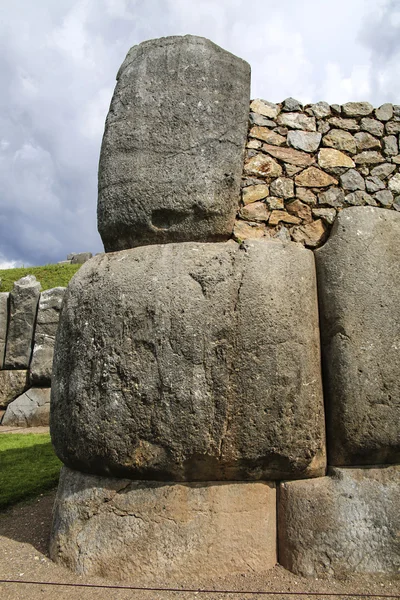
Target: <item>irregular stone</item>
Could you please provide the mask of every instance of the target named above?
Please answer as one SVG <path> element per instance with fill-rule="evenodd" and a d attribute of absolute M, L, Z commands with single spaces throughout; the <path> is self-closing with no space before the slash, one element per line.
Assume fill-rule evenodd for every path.
<path fill-rule="evenodd" d="M 266 203 L 258 201 L 250 204 L 240 209 L 239 216 L 243 219 L 249 221 L 259 222 L 268 221 L 271 212 L 267 208 Z"/>
<path fill-rule="evenodd" d="M 288 213 L 295 216 L 299 218 L 305 222 L 312 222 L 312 217 L 311 208 L 307 205 L 302 203 L 300 200 L 296 199 L 286 205 L 286 209 Z"/>
<path fill-rule="evenodd" d="M 383 138 L 383 146 L 384 144 L 383 153 L 387 156 L 396 156 L 398 153 L 399 149 L 397 140 L 396 136 L 392 135 Z"/>
<path fill-rule="evenodd" d="M 234 242 L 153 245 L 96 257 L 82 267 L 70 282 L 66 292 L 57 335 L 52 384 L 51 429 L 53 442 L 60 458 L 68 466 L 84 471 L 149 480 L 245 480 L 316 476 L 324 473 L 324 416 L 319 363 L 319 332 L 313 255 L 298 245 L 273 241 L 253 240 L 240 246 Z M 293 307 L 302 305 L 302 320 L 294 318 Z"/>
<path fill-rule="evenodd" d="M 369 133 L 364 131 L 355 134 L 354 137 L 356 141 L 357 149 L 358 152 L 369 149 L 381 149 L 381 144 L 380 140 L 376 138 Z"/>
<path fill-rule="evenodd" d="M 131 48 L 118 73 L 116 86 L 107 118 L 100 156 L 99 171 L 98 228 L 107 252 L 148 244 L 196 240 L 214 241 L 227 239 L 231 234 L 238 205 L 244 146 L 246 142 L 249 113 L 250 68 L 248 64 L 204 38 L 188 35 L 149 40 Z"/>
<path fill-rule="evenodd" d="M 308 481 L 282 482 L 279 490 L 278 525 L 279 560 L 283 567 L 299 575 L 311 577 L 331 576 L 341 578 L 357 573 L 398 574 L 400 567 L 400 540 L 398 533 L 400 526 L 399 496 L 400 490 L 400 466 L 388 466 L 380 468 L 346 469 L 334 468 L 329 471 L 330 476 Z"/>
<path fill-rule="evenodd" d="M 367 177 L 369 174 L 369 168 L 365 166 L 359 166 L 358 168 L 357 166 L 357 170 L 363 177 Z"/>
<path fill-rule="evenodd" d="M 269 209 L 273 210 L 277 210 L 285 208 L 284 207 L 284 202 L 283 198 L 271 196 L 266 199 L 267 206 L 268 204 Z"/>
<path fill-rule="evenodd" d="M 276 158 L 290 164 L 301 167 L 305 167 L 315 163 L 315 158 L 306 153 L 290 148 L 278 147 L 271 145 L 263 144 L 263 150 L 275 158 Z"/>
<path fill-rule="evenodd" d="M 245 240 L 250 239 L 260 239 L 264 237 L 267 232 L 265 224 L 255 223 L 250 223 L 240 220 L 236 220 L 235 223 L 233 233 L 233 238 L 239 243 Z"/>
<path fill-rule="evenodd" d="M 254 112 L 262 115 L 267 117 L 271 119 L 275 119 L 278 115 L 280 111 L 279 106 L 270 102 L 260 99 L 256 99 L 251 102 L 250 106 L 250 110 Z"/>
<path fill-rule="evenodd" d="M 336 187 L 332 187 L 324 192 L 318 195 L 318 205 L 325 205 L 337 208 L 341 208 L 344 204 L 345 196 L 343 190 Z"/>
<path fill-rule="evenodd" d="M 244 165 L 244 173 L 249 175 L 253 175 L 260 176 L 267 179 L 271 178 L 278 177 L 282 174 L 282 169 L 280 165 L 272 158 L 259 153 L 255 156 L 246 161 Z"/>
<path fill-rule="evenodd" d="M 389 103 L 385 103 L 374 111 L 376 118 L 383 122 L 390 120 L 393 116 L 393 105 Z"/>
<path fill-rule="evenodd" d="M 256 113 L 250 112 L 249 117 L 250 124 L 255 125 L 272 128 L 276 127 L 276 122 L 269 119 L 268 118 Z"/>
<path fill-rule="evenodd" d="M 391 121 L 386 123 L 385 127 L 387 134 L 391 135 L 394 134 L 396 135 L 400 133 L 400 122 L 397 122 Z"/>
<path fill-rule="evenodd" d="M 261 180 L 255 177 L 244 177 L 241 183 L 242 189 L 249 186 L 256 185 L 264 184 L 264 181 Z"/>
<path fill-rule="evenodd" d="M 281 113 L 277 119 L 277 124 L 285 126 L 291 129 L 299 129 L 312 132 L 316 130 L 316 122 L 314 117 L 309 117 L 301 113 L 292 112 L 294 113 L 287 112 L 289 113 Z"/>
<path fill-rule="evenodd" d="M 28 372 L 25 370 L 0 370 L 0 408 L 6 408 L 10 402 L 11 402 L 25 391 L 28 386 Z"/>
<path fill-rule="evenodd" d="M 316 151 L 319 146 L 321 139 L 321 133 L 315 132 L 290 131 L 287 137 L 287 141 L 288 145 L 293 147 L 298 150 L 301 150 L 307 152 L 312 152 Z"/>
<path fill-rule="evenodd" d="M 358 190 L 345 196 L 345 204 L 355 206 L 361 206 L 367 204 L 374 206 L 377 206 L 375 200 L 368 194 L 364 191 Z"/>
<path fill-rule="evenodd" d="M 2 425 L 10 427 L 28 427 L 49 426 L 50 400 L 50 388 L 31 388 L 8 405 L 6 412 L 3 418 Z"/>
<path fill-rule="evenodd" d="M 389 190 L 383 190 L 374 194 L 374 198 L 383 206 L 386 208 L 390 208 L 392 206 L 393 202 L 393 195 L 391 191 Z"/>
<path fill-rule="evenodd" d="M 284 166 L 285 170 L 285 174 L 289 177 L 293 177 L 296 174 L 303 170 L 304 167 L 298 167 L 288 164 L 285 163 Z"/>
<path fill-rule="evenodd" d="M 65 290 L 64 286 L 43 291 L 40 296 L 36 325 L 33 353 L 30 365 L 30 380 L 33 385 L 38 386 L 51 386 L 51 381 L 52 367 L 55 337 L 58 325 L 60 311 Z"/>
<path fill-rule="evenodd" d="M 83 264 L 87 261 L 91 259 L 93 255 L 89 252 L 83 252 L 85 253 L 80 253 L 74 254 L 73 258 L 71 260 L 71 264 Z"/>
<path fill-rule="evenodd" d="M 4 364 L 6 369 L 23 369 L 28 368 L 32 352 L 32 346 L 35 323 L 41 285 L 33 275 L 28 275 L 15 282 L 9 298 L 10 309 L 10 314 L 5 359 Z"/>
<path fill-rule="evenodd" d="M 246 144 L 246 148 L 251 149 L 258 149 L 262 147 L 262 144 L 260 140 L 256 139 L 250 139 Z"/>
<path fill-rule="evenodd" d="M 8 322 L 9 292 L 1 292 L 0 295 L 0 369 L 2 369 L 4 364 L 4 359 L 6 343 L 7 336 Z"/>
<path fill-rule="evenodd" d="M 387 178 L 396 168 L 395 165 L 389 163 L 385 163 L 380 165 L 373 168 L 370 173 L 372 177 L 378 177 L 383 180 Z"/>
<path fill-rule="evenodd" d="M 393 105 L 393 118 L 395 119 L 399 119 L 400 117 L 400 105 Z"/>
<path fill-rule="evenodd" d="M 341 106 L 337 104 L 333 104 L 329 106 L 331 106 L 331 109 L 335 114 L 340 115 L 341 113 Z"/>
<path fill-rule="evenodd" d="M 365 191 L 366 185 L 364 178 L 359 174 L 357 170 L 351 169 L 339 177 L 341 185 L 345 190 L 349 191 L 353 191 L 360 190 Z"/>
<path fill-rule="evenodd" d="M 391 177 L 388 182 L 388 186 L 391 191 L 395 194 L 400 194 L 400 173 L 397 173 Z"/>
<path fill-rule="evenodd" d="M 309 167 L 303 171 L 295 177 L 295 184 L 304 187 L 326 187 L 332 185 L 337 185 L 338 181 L 334 178 L 323 171 L 317 168 L 313 167 Z"/>
<path fill-rule="evenodd" d="M 258 152 L 254 149 L 247 149 L 245 153 L 245 158 L 246 160 L 255 156 L 257 156 Z M 262 145 L 261 146 L 262 148 Z"/>
<path fill-rule="evenodd" d="M 344 153 L 334 149 L 328 148 L 321 148 L 318 154 L 318 162 L 319 166 L 323 169 L 333 169 L 339 167 L 351 168 L 355 166 L 355 165 L 352 159 Z"/>
<path fill-rule="evenodd" d="M 265 127 L 253 126 L 249 132 L 249 136 L 250 136 L 274 145 L 279 145 L 281 143 L 285 143 L 285 138 L 276 133 L 271 131 Z M 281 140 L 280 143 L 275 144 L 272 140 L 277 141 Z"/>
<path fill-rule="evenodd" d="M 243 188 L 242 193 L 242 200 L 245 205 L 252 203 L 265 198 L 269 195 L 269 186 L 265 184 L 259 185 L 253 185 Z"/>
<path fill-rule="evenodd" d="M 269 224 L 270 226 L 278 225 L 281 221 L 288 224 L 297 225 L 301 223 L 301 219 L 296 216 L 289 213 L 284 210 L 273 210 L 270 217 Z"/>
<path fill-rule="evenodd" d="M 198 587 L 209 579 L 236 574 L 260 574 L 276 565 L 276 491 L 274 485 L 266 482 L 248 483 L 237 482 L 221 484 L 172 483 L 142 482 L 83 474 L 63 467 L 54 509 L 54 517 L 50 545 L 50 555 L 53 560 L 84 576 L 97 576 L 149 586 L 170 584 L 179 585 L 188 580 Z"/>
<path fill-rule="evenodd" d="M 370 193 L 376 192 L 385 188 L 385 185 L 382 180 L 377 177 L 369 177 L 365 180 L 366 190 Z"/>
<path fill-rule="evenodd" d="M 335 220 L 337 211 L 333 208 L 313 208 L 312 211 L 312 215 L 317 218 L 321 218 L 324 222 L 330 225 L 333 224 L 334 220 Z"/>
<path fill-rule="evenodd" d="M 325 400 L 327 408 L 327 431 L 331 465 L 366 465 L 400 462 L 400 438 L 398 432 L 400 412 L 400 365 L 397 354 L 400 343 L 400 271 L 398 267 L 400 259 L 400 215 L 393 211 L 370 207 L 354 207 L 345 209 L 338 214 L 329 240 L 325 246 L 316 252 L 319 292 L 324 380 Z"/>
<path fill-rule="evenodd" d="M 331 129 L 328 134 L 323 137 L 322 142 L 323 145 L 354 154 L 356 153 L 356 143 L 353 135 L 346 131 L 339 129 Z"/>
<path fill-rule="evenodd" d="M 285 243 L 291 242 L 291 238 L 290 233 L 286 227 L 282 225 L 278 225 L 276 233 L 274 237 L 274 238 L 278 239 Z"/>
<path fill-rule="evenodd" d="M 398 156 L 393 156 L 391 159 L 393 163 L 398 164 L 400 164 L 400 156 L 396 155 Z"/>
<path fill-rule="evenodd" d="M 303 105 L 297 100 L 291 97 L 284 99 L 282 106 L 282 110 L 283 112 L 302 111 L 303 109 Z"/>
<path fill-rule="evenodd" d="M 319 219 L 307 224 L 294 228 L 291 233 L 293 240 L 303 244 L 310 248 L 315 248 L 325 241 L 327 234 L 327 228 L 322 219 Z"/>
<path fill-rule="evenodd" d="M 376 164 L 380 163 L 385 162 L 385 158 L 378 152 L 374 151 L 364 151 L 354 156 L 354 160 L 357 165 L 372 164 Z"/>
<path fill-rule="evenodd" d="M 294 184 L 292 179 L 288 178 L 281 177 L 276 179 L 271 183 L 270 188 L 271 195 L 284 198 L 290 198 L 294 197 Z"/>
<path fill-rule="evenodd" d="M 337 117 L 332 117 L 328 122 L 332 127 L 346 130 L 347 131 L 358 131 L 360 130 L 360 126 L 358 124 L 356 120 Z"/>
<path fill-rule="evenodd" d="M 319 118 L 320 119 L 327 117 L 331 115 L 331 109 L 328 103 L 323 101 L 314 104 L 310 106 L 310 108 L 315 117 Z"/>
<path fill-rule="evenodd" d="M 372 105 L 368 102 L 349 102 L 342 105 L 342 112 L 345 116 L 352 117 L 364 117 L 370 115 L 374 110 Z"/>
<path fill-rule="evenodd" d="M 311 206 L 315 205 L 317 202 L 317 198 L 315 194 L 309 189 L 306 188 L 296 187 L 296 197 L 303 202 Z"/>
<path fill-rule="evenodd" d="M 384 131 L 384 125 L 380 122 L 375 119 L 371 118 L 365 118 L 361 119 L 361 129 L 370 133 L 375 136 L 380 137 L 383 135 Z"/>
<path fill-rule="evenodd" d="M 326 134 L 330 129 L 329 123 L 326 122 L 321 120 L 318 120 L 317 127 L 317 131 L 321 133 L 322 134 Z"/>
<path fill-rule="evenodd" d="M 274 146 L 279 146 L 286 145 L 286 137 L 285 137 L 274 131 L 273 131 L 266 135 L 264 136 L 264 140 L 269 144 L 276 145 Z"/>
<path fill-rule="evenodd" d="M 282 136 L 287 136 L 288 133 L 288 129 L 286 127 L 282 127 L 278 126 L 279 127 L 275 127 L 274 132 L 275 132 Z"/>
<path fill-rule="evenodd" d="M 396 211 L 400 211 L 400 196 L 397 196 L 394 201 L 393 203 L 393 207 Z"/>

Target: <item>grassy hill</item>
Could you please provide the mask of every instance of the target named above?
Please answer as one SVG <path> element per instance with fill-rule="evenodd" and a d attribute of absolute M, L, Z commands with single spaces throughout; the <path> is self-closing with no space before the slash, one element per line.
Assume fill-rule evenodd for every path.
<path fill-rule="evenodd" d="M 64 265 L 56 264 L 50 264 L 45 266 L 27 267 L 16 268 L 10 269 L 0 270 L 0 292 L 7 292 L 12 290 L 14 282 L 27 275 L 34 275 L 41 284 L 42 291 L 60 286 L 65 287 L 81 265 L 74 265 L 68 264 Z"/>

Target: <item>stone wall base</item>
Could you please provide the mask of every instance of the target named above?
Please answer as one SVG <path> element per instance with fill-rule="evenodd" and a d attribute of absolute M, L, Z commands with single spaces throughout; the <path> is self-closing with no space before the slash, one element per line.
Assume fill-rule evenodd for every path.
<path fill-rule="evenodd" d="M 64 467 L 62 471 L 55 505 L 50 550 L 51 558 L 79 574 L 103 576 L 107 578 L 129 581 L 139 585 L 182 583 L 188 581 L 195 585 L 206 579 L 241 573 L 262 573 L 276 564 L 276 491 L 273 483 L 170 483 L 116 479 L 83 474 Z"/>

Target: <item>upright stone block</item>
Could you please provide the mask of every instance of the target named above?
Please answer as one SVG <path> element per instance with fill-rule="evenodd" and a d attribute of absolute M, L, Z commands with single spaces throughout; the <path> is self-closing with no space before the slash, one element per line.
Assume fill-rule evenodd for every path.
<path fill-rule="evenodd" d="M 31 358 L 35 323 L 40 292 L 40 284 L 33 275 L 28 275 L 15 282 L 12 292 L 10 294 L 10 316 L 6 347 L 5 364 L 5 369 L 27 369 Z"/>
<path fill-rule="evenodd" d="M 328 462 L 333 465 L 368 465 L 400 462 L 400 267 L 400 214 L 388 210 L 370 207 L 351 207 L 339 213 L 329 240 L 323 247 L 315 252 L 318 278 L 325 399 L 327 410 Z"/>
<path fill-rule="evenodd" d="M 181 585 L 186 581 L 198 586 L 205 580 L 241 573 L 262 573 L 276 565 L 276 487 L 270 483 L 226 483 L 178 484 L 134 481 L 81 474 L 63 467 L 55 504 L 50 549 L 51 558 L 80 574 L 129 581 L 141 585 Z"/>
<path fill-rule="evenodd" d="M 2 292 L 0 295 L 0 369 L 2 369 L 4 365 L 4 361 L 6 342 L 7 338 L 8 320 L 9 292 Z"/>
<path fill-rule="evenodd" d="M 250 68 L 247 63 L 204 38 L 189 35 L 182 37 L 170 37 L 147 41 L 131 48 L 118 73 L 116 87 L 107 119 L 101 152 L 99 172 L 98 227 L 107 252 L 148 244 L 190 241 L 220 241 L 230 237 L 240 198 L 240 185 L 249 114 Z"/>
<path fill-rule="evenodd" d="M 39 303 L 36 325 L 33 352 L 30 367 L 30 377 L 31 383 L 36 386 L 51 386 L 51 381 L 53 357 L 55 337 L 58 325 L 60 311 L 65 290 L 63 286 L 41 292 Z"/>
<path fill-rule="evenodd" d="M 356 573 L 373 573 L 398 574 L 400 567 L 400 466 L 388 466 L 380 468 L 363 469 L 335 468 L 331 470 L 330 477 L 281 483 L 279 493 L 278 522 L 279 560 L 282 566 L 302 576 L 344 576 Z"/>
<path fill-rule="evenodd" d="M 53 442 L 60 458 L 68 467 L 95 474 L 158 480 L 251 480 L 317 476 L 325 474 L 325 438 L 319 355 L 319 333 L 314 258 L 312 252 L 292 242 L 286 245 L 278 241 L 255 241 L 240 246 L 231 241 L 217 244 L 188 243 L 150 246 L 96 257 L 81 267 L 67 288 L 57 336 L 52 386 L 51 429 Z"/>

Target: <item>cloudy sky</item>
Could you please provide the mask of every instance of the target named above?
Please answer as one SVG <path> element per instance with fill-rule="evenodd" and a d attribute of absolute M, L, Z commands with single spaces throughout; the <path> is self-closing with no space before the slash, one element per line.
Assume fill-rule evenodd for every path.
<path fill-rule="evenodd" d="M 0 268 L 16 265 L 36 265 L 63 260 L 70 251 L 102 251 L 102 245 L 96 229 L 97 167 L 103 127 L 115 82 L 115 75 L 129 48 L 147 39 L 188 33 L 204 36 L 248 61 L 252 67 L 252 96 L 278 102 L 291 95 L 303 102 L 327 101 L 331 103 L 341 103 L 352 100 L 369 100 L 375 107 L 385 102 L 400 103 L 400 0 L 319 0 L 98 0 L 0 0 Z"/>

